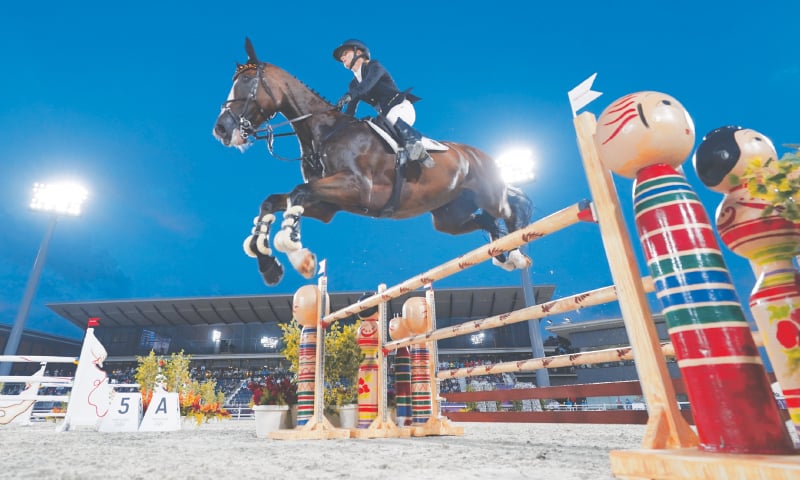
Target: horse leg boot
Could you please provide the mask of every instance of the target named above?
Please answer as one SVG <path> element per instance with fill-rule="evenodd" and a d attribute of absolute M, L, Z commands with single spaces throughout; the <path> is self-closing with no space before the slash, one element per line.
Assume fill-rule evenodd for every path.
<path fill-rule="evenodd" d="M 270 226 L 274 222 L 275 218 L 273 214 L 267 214 L 262 217 L 256 216 L 253 221 L 254 225 L 249 236 L 245 240 L 243 244 L 243 249 L 247 255 L 258 260 L 259 270 L 266 285 L 276 285 L 282 279 L 284 272 L 283 266 L 280 263 L 272 254 L 272 250 L 269 246 L 269 238 Z"/>
<path fill-rule="evenodd" d="M 284 219 L 281 226 L 283 228 L 275 235 L 274 242 L 275 249 L 286 253 L 292 265 L 303 277 L 308 279 L 313 277 L 316 272 L 316 256 L 309 250 L 302 247 L 299 225 L 301 216 L 304 210 L 302 206 L 297 205 L 295 206 L 289 206 L 284 213 Z"/>
<path fill-rule="evenodd" d="M 408 156 L 408 160 L 412 162 L 419 162 L 423 166 L 427 168 L 432 168 L 435 163 L 423 146 L 421 133 L 409 125 L 399 117 L 395 123 L 396 130 L 402 144 L 403 144 Z"/>

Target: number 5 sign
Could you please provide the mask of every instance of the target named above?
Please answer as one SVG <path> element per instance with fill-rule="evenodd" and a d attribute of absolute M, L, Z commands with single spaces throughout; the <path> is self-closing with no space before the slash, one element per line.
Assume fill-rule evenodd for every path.
<path fill-rule="evenodd" d="M 140 393 L 128 392 L 115 392 L 112 393 L 111 405 L 107 415 L 101 420 L 98 429 L 101 432 L 134 432 L 138 431 L 140 422 L 142 417 L 142 402 Z"/>

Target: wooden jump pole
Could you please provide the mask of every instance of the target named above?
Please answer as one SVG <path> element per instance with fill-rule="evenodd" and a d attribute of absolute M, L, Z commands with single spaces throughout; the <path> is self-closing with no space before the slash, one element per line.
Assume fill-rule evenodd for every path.
<path fill-rule="evenodd" d="M 569 296 L 506 313 L 478 320 L 470 321 L 421 334 L 411 336 L 407 338 L 386 343 L 384 349 L 391 350 L 428 341 L 439 340 L 516 323 L 533 319 L 542 318 L 558 313 L 562 313 L 582 308 L 611 302 L 617 299 L 616 287 L 612 286 L 602 287 L 602 288 Z M 645 291 L 654 291 L 653 281 L 648 277 L 641 278 Z"/>
<path fill-rule="evenodd" d="M 548 368 L 558 368 L 628 360 L 636 360 L 632 346 L 621 347 L 592 351 L 550 356 L 541 358 L 534 358 L 523 360 L 498 363 L 494 364 L 439 371 L 437 375 L 439 379 L 468 377 L 502 373 L 513 373 L 533 371 Z M 675 357 L 675 351 L 671 342 L 660 343 L 660 352 L 665 357 Z M 754 331 L 753 338 L 757 345 L 763 345 L 763 341 L 758 333 Z"/>
<path fill-rule="evenodd" d="M 587 201 L 585 204 L 578 203 L 563 209 L 490 243 L 484 245 L 454 259 L 439 265 L 390 288 L 381 294 L 377 294 L 327 315 L 320 322 L 326 327 L 338 320 L 342 320 L 381 303 L 419 289 L 425 285 L 454 274 L 487 260 L 501 253 L 509 251 L 547 235 L 568 227 L 581 221 L 581 213 L 590 208 Z"/>

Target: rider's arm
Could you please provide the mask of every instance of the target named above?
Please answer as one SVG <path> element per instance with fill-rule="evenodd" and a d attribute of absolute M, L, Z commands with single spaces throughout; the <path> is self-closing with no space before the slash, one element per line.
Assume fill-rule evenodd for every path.
<path fill-rule="evenodd" d="M 362 71 L 363 75 L 362 81 L 360 82 L 355 81 L 351 83 L 349 92 L 352 98 L 356 100 L 366 97 L 384 75 L 388 75 L 388 73 L 384 67 L 377 61 L 371 61 L 366 63 Z"/>

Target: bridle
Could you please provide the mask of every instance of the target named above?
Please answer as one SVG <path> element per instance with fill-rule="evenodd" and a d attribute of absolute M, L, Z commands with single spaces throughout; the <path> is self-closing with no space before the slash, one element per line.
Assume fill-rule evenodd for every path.
<path fill-rule="evenodd" d="M 270 97 L 276 106 L 277 101 L 263 73 L 264 63 L 248 63 L 238 66 L 233 81 L 237 79 L 239 75 L 248 70 L 256 69 L 256 77 L 252 79 L 252 85 L 246 98 L 235 98 L 222 103 L 222 112 L 234 118 L 238 122 L 239 134 L 243 140 L 265 140 L 270 155 L 279 160 L 290 161 L 302 159 L 306 156 L 293 159 L 283 157 L 274 153 L 274 137 L 293 136 L 297 132 L 275 133 L 274 129 L 285 125 L 289 125 L 310 117 L 314 114 L 309 113 L 275 124 L 268 123 L 276 116 L 277 111 L 268 116 L 255 99 L 260 85 Z M 265 127 L 260 129 L 254 128 L 251 121 L 244 116 L 252 102 L 257 106 L 260 114 L 264 119 Z M 232 103 L 245 101 L 242 111 L 238 116 L 229 108 Z"/>

